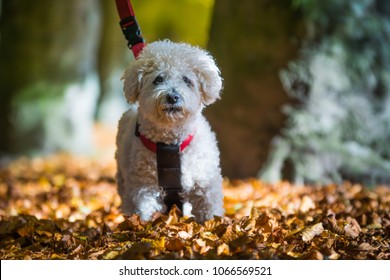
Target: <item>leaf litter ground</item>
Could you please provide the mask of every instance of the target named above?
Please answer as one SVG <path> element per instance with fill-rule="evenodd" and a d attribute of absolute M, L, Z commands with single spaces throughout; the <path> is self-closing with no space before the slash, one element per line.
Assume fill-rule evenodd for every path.
<path fill-rule="evenodd" d="M 226 217 L 217 217 L 200 225 L 189 217 L 181 217 L 178 209 L 172 209 L 168 215 L 155 214 L 151 221 L 142 221 L 137 215 L 123 216 L 120 212 L 120 200 L 116 192 L 114 164 L 66 155 L 54 155 L 46 158 L 18 159 L 0 169 L 0 259 L 7 259 L 390 259 L 390 188 L 383 186 L 372 188 L 346 182 L 340 185 L 312 186 L 295 186 L 287 182 L 269 184 L 253 179 L 231 181 L 225 179 L 224 186 Z"/>

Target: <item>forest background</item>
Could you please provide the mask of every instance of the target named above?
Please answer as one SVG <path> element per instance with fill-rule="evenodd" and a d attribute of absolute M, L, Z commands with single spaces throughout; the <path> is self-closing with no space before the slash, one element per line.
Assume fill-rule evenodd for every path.
<path fill-rule="evenodd" d="M 133 57 L 121 32 L 114 0 L 0 0 L 0 259 L 154 259 L 168 258 L 191 259 L 241 258 L 262 259 L 390 259 L 390 144 L 390 0 L 242 0 L 132 0 L 140 27 L 147 42 L 166 39 L 194 44 L 206 49 L 214 56 L 224 79 L 222 99 L 204 110 L 217 137 L 221 153 L 225 216 L 217 217 L 201 225 L 173 209 L 168 215 L 156 214 L 151 221 L 141 221 L 137 215 L 123 216 L 120 211 L 120 201 L 116 190 L 114 153 L 117 122 L 127 107 L 123 94 L 121 76 Z"/>
<path fill-rule="evenodd" d="M 257 176 L 272 183 L 285 178 L 298 183 L 315 183 L 341 182 L 346 179 L 371 184 L 390 182 L 390 93 L 389 62 L 390 4 L 386 0 L 333 1 L 297 0 L 261 1 L 165 0 L 159 1 L 146 0 L 133 2 L 146 42 L 165 39 L 188 42 L 208 49 L 215 58 L 224 78 L 224 90 L 220 101 L 205 111 L 217 135 L 222 153 L 222 166 L 224 175 L 233 178 L 252 177 Z M 0 109 L 2 116 L 0 123 L 0 152 L 3 156 L 30 155 L 60 151 L 97 155 L 104 151 L 94 144 L 96 127 L 107 129 L 106 133 L 114 134 L 118 119 L 127 106 L 123 97 L 120 75 L 133 58 L 118 27 L 118 15 L 113 1 L 101 0 L 70 1 L 24 0 L 13 1 L 1 0 L 0 49 Z"/>

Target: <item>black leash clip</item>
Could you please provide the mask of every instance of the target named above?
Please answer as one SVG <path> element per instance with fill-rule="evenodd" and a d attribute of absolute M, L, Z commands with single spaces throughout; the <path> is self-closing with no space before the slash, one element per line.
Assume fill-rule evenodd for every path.
<path fill-rule="evenodd" d="M 131 48 L 135 45 L 140 43 L 144 43 L 145 41 L 143 37 L 142 36 L 140 28 L 136 19 L 134 15 L 129 17 L 125 18 L 120 21 L 120 25 L 123 33 L 125 37 L 128 42 L 128 47 Z"/>

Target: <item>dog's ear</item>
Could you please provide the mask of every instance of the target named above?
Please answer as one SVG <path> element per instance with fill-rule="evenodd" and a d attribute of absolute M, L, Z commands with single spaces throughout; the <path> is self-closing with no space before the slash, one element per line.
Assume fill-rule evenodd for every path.
<path fill-rule="evenodd" d="M 213 58 L 209 54 L 205 53 L 198 57 L 199 59 L 196 64 L 196 70 L 199 82 L 200 82 L 200 88 L 202 93 L 203 105 L 209 105 L 216 101 L 216 100 L 220 98 L 220 93 L 222 89 L 222 79 L 220 75 L 220 71 L 215 62 Z"/>
<path fill-rule="evenodd" d="M 125 71 L 121 79 L 124 80 L 124 84 L 123 88 L 125 96 L 127 100 L 130 104 L 136 103 L 137 102 L 140 90 L 140 83 L 142 76 L 142 74 L 140 73 L 137 61 L 134 61 Z"/>

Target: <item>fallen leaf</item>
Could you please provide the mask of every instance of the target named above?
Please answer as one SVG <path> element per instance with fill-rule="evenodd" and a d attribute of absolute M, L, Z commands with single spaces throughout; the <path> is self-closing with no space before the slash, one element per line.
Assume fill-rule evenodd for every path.
<path fill-rule="evenodd" d="M 306 212 L 310 210 L 311 209 L 315 209 L 316 207 L 315 203 L 314 202 L 309 196 L 305 195 L 302 199 L 301 206 L 300 204 L 299 210 L 303 212 Z"/>
<path fill-rule="evenodd" d="M 182 250 L 185 246 L 185 244 L 178 239 L 176 238 L 168 240 L 167 241 L 165 244 L 165 248 L 168 250 L 173 251 L 177 251 Z"/>
<path fill-rule="evenodd" d="M 185 231 L 179 231 L 178 234 L 180 238 L 184 239 L 188 239 L 192 237 L 192 235 Z"/>
<path fill-rule="evenodd" d="M 61 154 L 31 159 L 23 158 L 13 161 L 7 166 L 0 166 L 0 259 L 198 259 L 323 259 L 390 259 L 389 247 L 390 241 L 388 233 L 390 222 L 390 188 L 383 186 L 369 188 L 347 182 L 322 186 L 296 186 L 286 181 L 270 184 L 254 179 L 224 180 L 223 188 L 226 195 L 224 199 L 225 217 L 215 217 L 202 224 L 189 217 L 182 217 L 180 211 L 175 207 L 167 214 L 155 212 L 150 221 L 142 221 L 138 215 L 122 216 L 120 208 L 120 201 L 114 176 L 116 171 L 115 162 L 99 161 Z"/>
<path fill-rule="evenodd" d="M 226 255 L 226 256 L 230 255 L 230 249 L 228 244 L 222 243 L 224 244 L 219 245 L 217 249 L 217 253 L 219 256 L 222 255 Z"/>
<path fill-rule="evenodd" d="M 362 243 L 358 246 L 359 251 L 360 250 L 367 251 L 377 250 L 379 247 L 375 247 L 370 244 L 366 242 Z"/>
<path fill-rule="evenodd" d="M 355 219 L 350 218 L 349 220 L 350 220 L 348 224 L 344 226 L 344 230 L 346 234 L 347 235 L 351 236 L 353 238 L 357 238 L 359 235 L 361 231 L 360 225 L 358 223 Z"/>
<path fill-rule="evenodd" d="M 316 236 L 321 234 L 324 230 L 322 223 L 322 222 L 315 224 L 312 226 L 305 229 L 302 233 L 302 240 L 306 242 L 310 241 Z"/>

